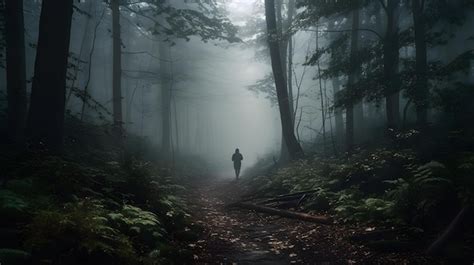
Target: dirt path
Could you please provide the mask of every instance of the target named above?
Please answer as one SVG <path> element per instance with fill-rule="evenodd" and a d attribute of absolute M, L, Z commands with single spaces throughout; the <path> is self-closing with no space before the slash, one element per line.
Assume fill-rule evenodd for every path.
<path fill-rule="evenodd" d="M 431 264 L 415 253 L 406 253 L 400 254 L 386 253 L 382 254 L 373 252 L 361 245 L 356 245 L 346 239 L 354 230 L 338 225 L 322 225 L 261 214 L 246 210 L 224 208 L 225 204 L 238 200 L 242 190 L 234 181 L 227 180 L 198 184 L 188 198 L 196 223 L 202 226 L 205 230 L 200 240 L 190 246 L 197 252 L 194 257 L 197 264 L 328 264 Z M 409 262 L 413 257 L 417 257 L 415 262 Z"/>

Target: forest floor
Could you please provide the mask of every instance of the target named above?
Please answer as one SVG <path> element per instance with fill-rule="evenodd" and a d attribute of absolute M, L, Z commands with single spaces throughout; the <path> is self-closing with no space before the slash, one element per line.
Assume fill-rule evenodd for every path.
<path fill-rule="evenodd" d="M 323 225 L 259 213 L 243 209 L 226 207 L 227 204 L 238 201 L 245 192 L 244 188 L 234 180 L 209 180 L 194 184 L 187 198 L 195 223 L 205 228 L 198 242 L 189 245 L 194 249 L 194 259 L 196 264 L 341 264 L 440 264 L 425 257 L 419 251 L 411 250 L 400 253 L 380 252 L 375 252 L 360 244 L 355 243 L 348 239 L 351 235 L 369 229 L 365 227 L 350 227 L 340 224 Z"/>

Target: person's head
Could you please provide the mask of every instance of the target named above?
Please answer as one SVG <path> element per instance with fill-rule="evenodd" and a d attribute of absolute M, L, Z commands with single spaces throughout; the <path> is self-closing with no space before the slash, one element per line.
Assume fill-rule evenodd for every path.
<path fill-rule="evenodd" d="M 239 149 L 237 147 L 235 150 L 235 153 L 239 153 Z"/>

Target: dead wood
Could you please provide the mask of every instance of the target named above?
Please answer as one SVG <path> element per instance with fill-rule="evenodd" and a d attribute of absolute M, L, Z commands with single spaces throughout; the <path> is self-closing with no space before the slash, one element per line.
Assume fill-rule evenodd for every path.
<path fill-rule="evenodd" d="M 265 204 L 277 202 L 290 201 L 298 200 L 303 196 L 299 195 L 292 195 L 294 196 L 279 197 L 275 197 L 261 201 L 258 201 L 257 204 Z"/>
<path fill-rule="evenodd" d="M 269 214 L 274 215 L 295 219 L 311 222 L 318 223 L 327 224 L 331 224 L 333 220 L 329 217 L 325 216 L 312 215 L 304 213 L 278 209 L 273 208 L 254 204 L 242 202 L 238 202 L 228 206 L 242 208 L 252 210 Z"/>
<path fill-rule="evenodd" d="M 302 196 L 302 195 L 314 193 L 320 191 L 318 190 L 305 190 L 307 191 L 302 191 L 298 192 L 285 194 L 279 195 L 275 198 L 291 197 L 292 196 Z"/>

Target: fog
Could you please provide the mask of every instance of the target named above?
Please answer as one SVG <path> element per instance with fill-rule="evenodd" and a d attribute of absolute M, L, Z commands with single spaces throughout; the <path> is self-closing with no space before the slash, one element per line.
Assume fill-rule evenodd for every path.
<path fill-rule="evenodd" d="M 232 165 L 230 158 L 235 148 L 239 148 L 244 155 L 245 162 L 243 168 L 254 163 L 260 157 L 274 151 L 279 145 L 280 138 L 279 119 L 277 109 L 271 106 L 270 102 L 263 97 L 258 97 L 246 88 L 261 78 L 269 67 L 255 60 L 254 53 L 251 49 L 244 49 L 240 46 L 232 46 L 225 48 L 200 44 L 196 41 L 192 41 L 183 45 L 193 49 L 196 54 L 186 61 L 186 68 L 192 72 L 193 78 L 176 84 L 177 109 L 191 112 L 188 131 L 196 137 L 196 141 L 184 145 L 184 150 L 194 154 L 202 155 L 217 168 L 218 174 L 231 176 Z"/>
<path fill-rule="evenodd" d="M 474 0 L 463 0 L 81 0 L 0 0 L 0 229 L 0 264 L 228 264 L 473 264 L 474 245 L 471 224 L 474 219 L 474 48 Z"/>
<path fill-rule="evenodd" d="M 263 96 L 258 96 L 247 88 L 271 71 L 268 63 L 256 58 L 256 51 L 254 47 L 243 42 L 231 44 L 221 41 L 202 42 L 197 36 L 187 40 L 175 39 L 169 48 L 170 65 L 173 77 L 171 116 L 172 124 L 171 132 L 172 148 L 176 154 L 196 155 L 212 166 L 212 174 L 229 177 L 233 175 L 231 156 L 235 149 L 239 147 L 244 156 L 243 170 L 268 154 L 278 154 L 281 140 L 281 131 L 278 110 L 272 103 Z M 123 88 L 125 125 L 128 132 L 146 137 L 149 141 L 160 147 L 162 137 L 161 122 L 161 94 L 159 82 L 160 61 L 159 46 L 156 37 L 146 31 L 148 21 L 125 12 L 122 15 L 123 71 L 122 84 Z M 111 26 L 110 11 L 106 9 L 103 21 L 99 20 L 104 7 L 100 5 L 86 8 L 92 8 L 94 19 L 87 23 L 83 16 L 75 15 L 71 51 L 80 55 L 83 37 L 90 41 L 94 37 L 93 26 L 99 22 L 94 53 L 92 57 L 92 69 L 90 87 L 91 96 L 110 110 L 112 106 L 110 89 L 102 89 L 110 86 L 111 80 L 112 56 L 110 32 Z M 228 1 L 225 6 L 231 21 L 237 25 L 244 25 L 254 9 L 254 1 Z M 68 105 L 73 113 L 80 113 L 83 100 L 72 97 Z M 87 69 L 85 64 L 79 75 L 79 83 L 85 84 Z M 97 120 L 97 113 L 91 111 L 85 114 L 85 120 Z M 88 61 L 88 48 L 83 48 L 81 59 Z"/>
<path fill-rule="evenodd" d="M 239 147 L 244 156 L 243 170 L 268 153 L 278 152 L 279 143 L 281 138 L 278 110 L 271 106 L 270 102 L 263 97 L 258 97 L 246 88 L 265 75 L 270 70 L 269 66 L 255 59 L 255 51 L 244 44 L 204 43 L 195 38 L 188 42 L 181 42 L 172 48 L 172 53 L 177 55 L 177 72 L 182 74 L 182 80 L 177 82 L 175 86 L 176 106 L 178 110 L 178 120 L 184 121 L 180 137 L 186 135 L 183 139 L 181 150 L 188 153 L 202 157 L 213 166 L 213 175 L 233 177 L 233 170 L 231 156 L 235 149 Z M 226 4 L 230 19 L 237 24 L 242 24 L 243 15 L 248 14 L 252 7 L 252 1 L 231 1 Z M 192 139 L 185 140 L 186 136 Z M 182 54 L 183 50 L 188 52 Z"/>
<path fill-rule="evenodd" d="M 263 159 L 269 164 L 279 160 L 282 140 L 282 131 L 266 36 L 263 1 L 245 0 L 218 1 L 218 10 L 236 26 L 238 42 L 219 37 L 199 36 L 193 32 L 161 32 L 160 23 L 168 24 L 153 17 L 153 11 L 147 11 L 149 4 L 144 3 L 124 5 L 120 9 L 121 55 L 121 98 L 122 122 L 126 134 L 143 137 L 160 153 L 168 153 L 163 145 L 165 126 L 169 128 L 172 157 L 204 160 L 213 175 L 232 176 L 231 154 L 239 147 L 244 156 L 243 171 Z M 293 93 L 294 117 L 294 134 L 307 153 L 336 154 L 344 150 L 344 129 L 345 111 L 334 112 L 334 95 L 346 86 L 348 75 L 343 72 L 332 73 L 330 62 L 333 58 L 328 49 L 315 64 L 308 61 L 317 49 L 326 49 L 337 39 L 344 36 L 343 32 L 325 32 L 330 25 L 345 28 L 350 28 L 349 14 L 339 13 L 327 21 L 323 18 L 317 36 L 313 26 L 302 26 L 292 35 L 293 53 Z M 112 124 L 114 103 L 113 80 L 113 27 L 112 10 L 103 2 L 79 1 L 76 6 L 82 12 L 74 12 L 72 22 L 66 100 L 66 108 L 72 116 L 87 123 L 100 124 Z M 380 94 L 373 98 L 369 89 L 362 103 L 357 103 L 355 110 L 355 144 L 370 144 L 370 134 L 381 134 L 385 126 L 384 101 Z M 468 49 L 472 43 L 464 41 L 470 37 L 469 27 L 474 23 L 471 15 L 462 26 L 451 24 L 434 25 L 435 30 L 452 32 L 451 40 L 447 45 L 427 50 L 430 60 L 448 63 L 459 55 L 458 51 Z M 33 75 L 41 5 L 39 1 L 25 1 L 26 79 L 31 80 Z M 365 27 L 380 31 L 379 36 L 384 34 L 383 24 L 377 23 L 377 4 L 368 4 L 359 23 Z M 415 106 L 401 93 L 399 106 L 406 122 L 416 122 Z M 401 14 L 400 31 L 407 31 L 411 26 L 410 12 L 405 6 Z M 374 44 L 377 39 L 373 33 L 361 31 L 361 49 Z M 400 58 L 404 60 L 414 56 L 414 48 L 410 45 L 400 48 Z M 174 1 L 169 4 L 176 7 L 199 8 L 186 1 Z M 169 109 L 163 103 L 165 87 L 169 86 Z M 320 71 L 330 72 L 321 78 Z M 163 119 L 169 113 L 169 124 Z M 32 82 L 27 83 L 29 93 Z M 282 10 L 286 13 L 288 3 Z M 217 36 L 222 33 L 211 32 Z"/>

